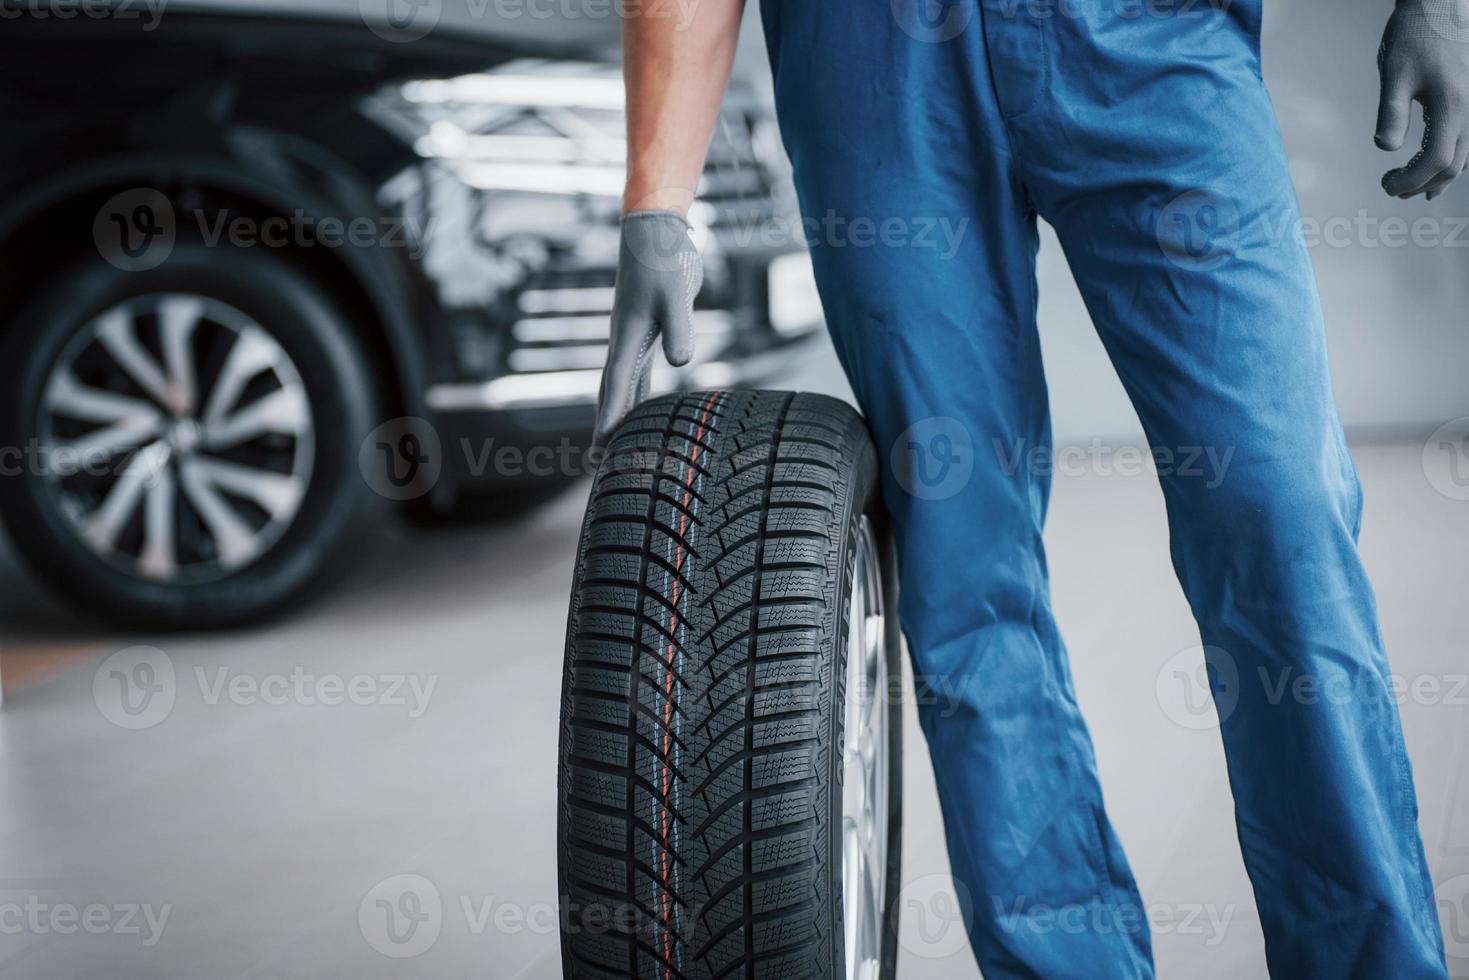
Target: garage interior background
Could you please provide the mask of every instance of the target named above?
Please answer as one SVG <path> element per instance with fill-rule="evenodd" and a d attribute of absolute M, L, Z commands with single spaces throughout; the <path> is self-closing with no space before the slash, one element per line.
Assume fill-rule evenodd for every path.
<path fill-rule="evenodd" d="M 580 487 L 515 520 L 427 528 L 393 521 L 375 529 L 357 568 L 323 598 L 281 620 L 226 634 L 128 634 L 77 616 L 41 590 L 0 543 L 0 910 L 104 905 L 113 925 L 97 933 L 0 915 L 0 976 L 560 976 L 555 919 L 555 739 L 565 598 L 582 500 Z M 1387 7 L 1370 1 L 1265 2 L 1264 60 L 1300 196 L 1328 322 L 1335 385 L 1367 491 L 1363 547 L 1378 590 L 1389 653 L 1406 689 L 1402 706 L 1453 975 L 1469 977 L 1469 658 L 1462 611 L 1469 529 L 1469 448 L 1444 456 L 1431 434 L 1469 413 L 1469 181 L 1462 180 L 1431 205 L 1387 199 L 1377 181 L 1398 159 L 1371 146 L 1376 102 L 1375 51 Z M 1049 530 L 1057 607 L 1098 751 L 1107 799 L 1150 906 L 1160 975 L 1206 978 L 1264 975 L 1258 923 L 1239 857 L 1217 731 L 1170 681 L 1196 664 L 1198 638 L 1169 567 L 1161 500 L 1152 477 L 1090 466 L 1059 475 Z M 1045 235 L 1040 259 L 1041 318 L 1058 444 L 1112 450 L 1141 442 L 1135 418 L 1095 336 L 1053 236 Z M 977 975 L 953 916 L 932 783 L 920 734 L 910 727 L 901 974 L 945 979 Z M 129 731 L 99 711 L 98 668 L 109 655 L 141 644 L 166 652 L 178 694 L 162 723 Z M 288 693 L 283 703 L 219 693 L 301 676 L 402 678 L 394 699 L 335 705 Z M 554 37 L 615 60 L 615 22 L 562 0 L 555 16 L 511 19 L 509 29 Z M 433 939 L 407 957 L 379 934 L 369 910 L 408 894 L 429 895 Z M 368 1 L 230 3 L 233 11 L 358 19 Z M 786 384 L 839 394 L 846 390 L 825 341 L 813 346 Z M 765 68 L 752 4 L 739 63 L 742 75 L 761 86 Z M 496 7 L 443 3 L 442 28 L 482 30 Z M 1433 245 L 1402 230 L 1427 217 Z M 117 921 L 132 906 L 134 931 Z"/>

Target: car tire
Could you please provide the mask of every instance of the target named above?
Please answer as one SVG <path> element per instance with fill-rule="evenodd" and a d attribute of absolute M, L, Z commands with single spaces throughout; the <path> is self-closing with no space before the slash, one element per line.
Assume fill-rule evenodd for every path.
<path fill-rule="evenodd" d="M 358 450 L 375 416 L 370 372 L 346 319 L 324 289 L 283 252 L 180 241 L 157 268 L 129 272 L 96 255 L 83 256 L 39 285 L 19 313 L 0 354 L 0 445 L 35 449 L 25 465 L 0 479 L 0 512 L 22 556 L 63 598 L 110 619 L 145 628 L 209 628 L 249 624 L 298 598 L 328 576 L 324 572 L 374 498 L 358 469 Z M 149 442 L 114 454 L 89 439 L 116 422 L 122 410 L 147 429 Z M 94 451 L 95 475 L 79 464 L 81 444 Z"/>
<path fill-rule="evenodd" d="M 559 756 L 559 875 L 564 975 L 579 978 L 778 976 L 892 978 L 895 963 L 901 822 L 901 742 L 899 649 L 893 564 L 877 489 L 875 452 L 860 415 L 841 402 L 818 395 L 745 390 L 659 397 L 636 408 L 614 434 L 593 485 L 579 549 L 568 625 Z"/>

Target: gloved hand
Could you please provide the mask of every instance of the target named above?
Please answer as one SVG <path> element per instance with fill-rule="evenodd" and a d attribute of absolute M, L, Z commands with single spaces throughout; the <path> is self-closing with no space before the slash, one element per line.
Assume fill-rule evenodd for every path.
<path fill-rule="evenodd" d="M 1382 183 L 1388 194 L 1405 198 L 1424 192 L 1431 201 L 1464 169 L 1469 157 L 1469 0 L 1399 0 L 1386 26 L 1378 57 L 1382 87 L 1375 143 L 1385 151 L 1401 148 L 1409 127 L 1411 101 L 1423 104 L 1425 130 L 1421 148 L 1407 165 L 1385 173 Z"/>
<path fill-rule="evenodd" d="M 703 280 L 702 261 L 690 237 L 690 227 L 682 216 L 672 211 L 635 211 L 623 215 L 608 357 L 601 384 L 593 445 L 604 448 L 613 431 L 635 404 L 647 397 L 654 339 L 661 333 L 664 356 L 673 366 L 687 365 L 693 354 L 692 306 Z"/>

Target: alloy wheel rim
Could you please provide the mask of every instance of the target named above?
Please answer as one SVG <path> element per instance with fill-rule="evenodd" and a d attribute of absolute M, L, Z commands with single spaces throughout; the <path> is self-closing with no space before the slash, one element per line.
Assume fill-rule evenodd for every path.
<path fill-rule="evenodd" d="M 233 306 L 203 295 L 169 292 L 130 298 L 99 313 L 70 339 L 53 365 L 42 390 L 37 429 L 45 488 L 77 538 L 96 558 L 135 578 L 161 583 L 190 584 L 225 577 L 256 561 L 276 543 L 300 511 L 310 479 L 315 449 L 314 421 L 304 382 L 284 347 L 256 321 Z"/>
<path fill-rule="evenodd" d="M 889 718 L 885 617 L 876 540 L 869 519 L 864 514 L 858 529 L 848 624 L 843 754 L 843 904 L 846 946 L 846 977 L 850 980 L 876 980 L 880 974 L 887 866 L 889 774 L 888 768 Z"/>

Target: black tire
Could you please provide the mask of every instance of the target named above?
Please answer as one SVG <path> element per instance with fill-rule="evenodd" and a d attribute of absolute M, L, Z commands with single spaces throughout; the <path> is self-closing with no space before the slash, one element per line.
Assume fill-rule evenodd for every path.
<path fill-rule="evenodd" d="M 94 253 L 85 254 L 38 286 L 15 320 L 0 354 L 0 446 L 36 445 L 43 389 L 69 343 L 101 313 L 123 303 L 171 293 L 187 294 L 229 306 L 256 323 L 285 351 L 303 385 L 313 428 L 309 478 L 293 515 L 265 549 L 246 563 L 206 580 L 173 581 L 134 574 L 88 547 L 68 520 L 44 470 L 30 465 L 0 477 L 0 512 L 23 558 L 56 592 L 81 607 L 132 626 L 163 629 L 223 627 L 253 623 L 318 585 L 350 530 L 376 499 L 357 469 L 358 449 L 374 421 L 374 400 L 366 361 L 340 309 L 311 277 L 292 263 L 288 252 L 179 241 L 162 264 L 146 271 L 123 271 Z"/>
<path fill-rule="evenodd" d="M 860 415 L 841 402 L 819 395 L 772 392 L 711 392 L 662 397 L 638 407 L 615 433 L 593 485 L 576 567 L 569 620 L 562 709 L 559 784 L 559 876 L 564 974 L 576 978 L 842 977 L 844 973 L 842 850 L 842 761 L 848 613 L 857 543 L 863 519 L 878 528 L 883 599 L 892 609 L 893 571 L 877 490 L 875 453 Z M 892 977 L 896 953 L 901 783 L 901 726 L 896 698 L 889 698 L 886 886 L 880 905 L 881 977 Z M 881 660 L 890 678 L 899 678 L 896 615 L 888 615 Z"/>

